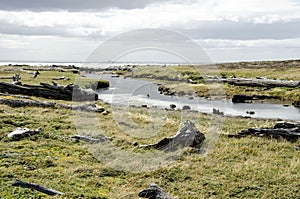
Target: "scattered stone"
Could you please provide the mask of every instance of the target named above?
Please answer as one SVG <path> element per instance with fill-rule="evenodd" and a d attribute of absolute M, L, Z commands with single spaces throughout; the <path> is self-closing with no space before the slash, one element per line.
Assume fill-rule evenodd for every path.
<path fill-rule="evenodd" d="M 217 109 L 213 108 L 213 114 L 224 116 L 224 112 L 221 111 Z"/>
<path fill-rule="evenodd" d="M 204 134 L 199 131 L 195 125 L 195 124 L 188 120 L 184 122 L 184 124 L 179 130 L 173 137 L 165 138 L 155 144 L 146 145 L 142 145 L 139 147 L 144 148 L 153 148 L 164 151 L 168 152 L 169 151 L 175 151 L 180 147 L 182 148 L 187 147 L 200 148 L 205 139 L 205 138 Z"/>
<path fill-rule="evenodd" d="M 296 101 L 294 101 L 293 104 L 295 107 L 299 107 L 300 109 L 300 100 Z"/>
<path fill-rule="evenodd" d="M 255 111 L 246 111 L 246 114 L 253 115 L 255 114 Z"/>
<path fill-rule="evenodd" d="M 141 191 L 138 195 L 140 197 L 152 199 L 173 199 L 170 195 L 165 192 L 162 188 L 155 184 L 150 184 L 148 188 Z"/>
<path fill-rule="evenodd" d="M 186 105 L 184 105 L 182 109 L 185 110 L 190 110 L 192 108 L 190 106 Z"/>
<path fill-rule="evenodd" d="M 139 146 L 138 142 L 134 142 L 133 141 L 132 146 Z"/>
<path fill-rule="evenodd" d="M 170 104 L 170 107 L 173 111 L 176 107 L 176 105 L 174 104 Z"/>

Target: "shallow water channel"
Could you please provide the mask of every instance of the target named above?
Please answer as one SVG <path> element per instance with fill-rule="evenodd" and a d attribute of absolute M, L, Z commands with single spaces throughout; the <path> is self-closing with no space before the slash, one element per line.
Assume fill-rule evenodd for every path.
<path fill-rule="evenodd" d="M 213 108 L 217 109 L 226 115 L 235 116 L 247 116 L 255 118 L 276 119 L 289 120 L 293 120 L 297 121 L 300 120 L 300 109 L 293 106 L 285 106 L 276 104 L 264 103 L 233 103 L 228 100 L 211 100 L 194 97 L 192 100 L 188 97 L 168 96 L 160 94 L 158 90 L 158 85 L 149 81 L 127 78 L 117 77 L 113 77 L 110 75 L 87 75 L 90 77 L 100 79 L 105 79 L 109 81 L 110 85 L 109 89 L 102 89 L 98 90 L 99 98 L 105 102 L 117 105 L 136 106 L 146 105 L 149 107 L 170 108 L 170 104 L 175 104 L 177 109 L 181 109 L 185 106 L 189 106 L 193 110 L 204 113 L 212 113 Z M 252 115 L 247 114 L 247 111 L 255 111 Z"/>

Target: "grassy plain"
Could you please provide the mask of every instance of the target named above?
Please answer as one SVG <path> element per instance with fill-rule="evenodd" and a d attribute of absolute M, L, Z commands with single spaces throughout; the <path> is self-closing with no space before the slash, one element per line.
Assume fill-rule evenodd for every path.
<path fill-rule="evenodd" d="M 215 83 L 207 84 L 204 79 L 206 75 L 227 77 L 228 78 L 234 76 L 237 78 L 262 78 L 300 81 L 300 61 L 296 61 L 291 63 L 287 61 L 286 65 L 276 62 L 238 63 L 210 65 L 205 66 L 201 65 L 193 65 L 171 66 L 173 65 L 162 67 L 159 66 L 155 67 L 145 67 L 143 66 L 135 68 L 132 72 L 126 75 L 136 78 L 141 78 L 155 80 L 167 87 L 173 92 L 208 98 L 212 97 L 210 92 L 216 88 L 222 88 L 228 99 L 232 98 L 232 95 L 237 94 L 243 94 L 252 95 L 256 94 L 274 96 L 279 96 L 280 100 L 268 100 L 270 101 L 283 104 L 285 103 L 289 104 L 300 99 L 300 91 L 299 87 L 294 88 L 282 87 L 267 88 L 263 87 L 256 87 L 236 86 L 225 83 L 221 85 Z M 199 83 L 193 84 L 187 83 L 188 78 Z M 259 64 L 263 64 L 262 68 Z"/>
<path fill-rule="evenodd" d="M 185 154 L 172 164 L 158 169 L 140 172 L 115 169 L 103 163 L 91 149 L 81 142 L 74 142 L 68 138 L 81 132 L 73 121 L 83 113 L 65 109 L 27 107 L 13 108 L 0 104 L 0 198 L 18 198 L 22 199 L 35 198 L 47 198 L 46 195 L 35 191 L 11 186 L 12 181 L 16 179 L 39 184 L 66 193 L 61 197 L 53 198 L 138 198 L 137 193 L 151 183 L 155 183 L 164 188 L 166 192 L 177 198 L 299 198 L 300 174 L 300 152 L 294 149 L 294 144 L 299 146 L 300 142 L 292 143 L 282 140 L 252 137 L 238 139 L 220 135 L 211 152 L 204 157 L 196 154 Z M 234 134 L 244 129 L 252 127 L 268 127 L 273 125 L 276 121 L 234 117 L 221 118 L 194 112 L 188 112 L 131 107 L 127 110 L 122 107 L 112 107 L 108 104 L 97 102 L 97 106 L 101 106 L 106 109 L 106 113 L 95 113 L 87 116 L 80 122 L 99 121 L 91 130 L 100 130 L 105 136 L 114 137 L 113 144 L 120 150 L 130 151 L 141 153 L 132 143 L 147 144 L 155 142 L 166 136 L 174 135 L 184 120 L 188 119 L 194 122 L 200 131 L 207 135 L 211 133 L 215 135 L 224 134 Z M 33 79 L 31 75 L 20 71 L 23 82 L 37 84 L 41 81 L 50 83 L 51 78 L 64 75 L 71 80 L 58 82 L 63 85 L 75 81 L 76 75 L 71 73 L 42 72 L 38 79 Z M 15 142 L 5 136 L 17 127 L 35 128 L 42 127 L 45 129 L 39 134 Z M 151 130 L 157 133 L 146 138 L 131 135 L 131 131 L 145 135 Z M 10 72 L 2 66 L 0 76 L 10 75 L 17 71 L 13 67 Z M 211 124 L 220 124 L 219 131 L 211 132 Z M 33 98 L 42 101 L 54 101 L 41 98 Z M 16 98 L 9 96 L 2 96 L 1 98 Z M 63 100 L 58 103 L 71 103 Z M 27 169 L 34 165 L 34 170 Z M 93 117 L 91 121 L 88 116 Z"/>

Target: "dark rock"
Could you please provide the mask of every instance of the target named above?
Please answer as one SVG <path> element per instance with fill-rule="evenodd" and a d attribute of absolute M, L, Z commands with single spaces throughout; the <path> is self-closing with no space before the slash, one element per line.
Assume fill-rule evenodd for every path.
<path fill-rule="evenodd" d="M 186 105 L 184 105 L 182 109 L 185 110 L 190 110 L 192 108 L 190 106 Z"/>
<path fill-rule="evenodd" d="M 224 116 L 224 112 L 221 111 L 217 109 L 213 108 L 213 114 Z"/>
<path fill-rule="evenodd" d="M 300 109 L 300 100 L 298 101 L 294 101 L 293 104 L 295 107 L 299 107 Z"/>
<path fill-rule="evenodd" d="M 141 191 L 138 195 L 140 197 L 152 199 L 173 199 L 170 195 L 165 192 L 162 188 L 155 184 L 150 184 L 148 188 Z"/>
<path fill-rule="evenodd" d="M 246 111 L 246 113 L 251 115 L 255 114 L 255 111 Z"/>
<path fill-rule="evenodd" d="M 176 105 L 174 104 L 170 104 L 170 107 L 173 111 L 176 107 Z"/>
<path fill-rule="evenodd" d="M 138 146 L 139 145 L 138 142 L 134 142 L 133 141 L 132 146 Z"/>

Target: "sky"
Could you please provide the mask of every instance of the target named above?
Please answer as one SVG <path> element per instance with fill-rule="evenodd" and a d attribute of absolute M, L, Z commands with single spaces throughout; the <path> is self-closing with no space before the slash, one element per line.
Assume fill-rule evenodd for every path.
<path fill-rule="evenodd" d="M 87 0 L 83 1 L 75 0 L 0 0 L 0 61 L 25 61 L 84 62 L 95 49 L 120 34 L 139 29 L 147 28 L 168 30 L 185 36 L 202 47 L 213 62 L 296 59 L 300 59 L 300 0 L 166 0 Z M 143 53 L 129 57 L 134 60 L 142 61 Z M 158 56 L 143 54 L 149 58 Z"/>

